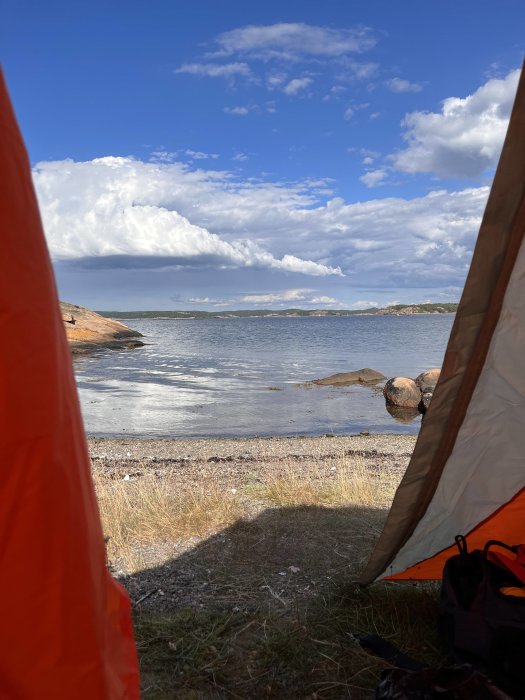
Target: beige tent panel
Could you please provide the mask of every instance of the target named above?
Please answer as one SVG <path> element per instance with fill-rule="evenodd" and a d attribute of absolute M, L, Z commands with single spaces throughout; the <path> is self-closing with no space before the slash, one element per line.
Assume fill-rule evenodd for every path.
<path fill-rule="evenodd" d="M 399 573 L 451 546 L 455 535 L 464 534 L 514 496 L 525 483 L 523 457 L 525 451 L 525 253 L 522 246 L 525 230 L 525 81 L 522 73 L 506 139 L 481 226 L 471 266 L 448 344 L 441 377 L 422 427 L 410 464 L 397 492 L 381 537 L 361 578 L 361 583 L 369 583 L 379 576 Z M 417 576 L 426 579 L 424 565 Z"/>

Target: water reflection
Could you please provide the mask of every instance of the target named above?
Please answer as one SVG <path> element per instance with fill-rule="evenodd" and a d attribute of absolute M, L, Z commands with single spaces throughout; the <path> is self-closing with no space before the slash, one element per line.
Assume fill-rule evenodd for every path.
<path fill-rule="evenodd" d="M 400 407 L 386 404 L 386 410 L 392 417 L 396 421 L 403 424 L 409 424 L 416 419 L 421 418 L 421 414 L 418 409 L 414 408 Z"/>
<path fill-rule="evenodd" d="M 415 376 L 425 369 L 440 365 L 452 320 L 450 316 L 392 317 L 369 317 L 344 318 L 234 319 L 177 322 L 144 320 L 129 323 L 145 335 L 148 346 L 120 353 L 111 352 L 80 358 L 75 367 L 87 433 L 98 435 L 177 436 L 221 436 L 317 434 L 341 434 L 362 431 L 416 433 L 420 426 L 419 413 L 393 415 L 387 411 L 380 388 L 357 385 L 346 387 L 325 387 L 308 384 L 314 378 L 369 366 L 388 376 Z"/>

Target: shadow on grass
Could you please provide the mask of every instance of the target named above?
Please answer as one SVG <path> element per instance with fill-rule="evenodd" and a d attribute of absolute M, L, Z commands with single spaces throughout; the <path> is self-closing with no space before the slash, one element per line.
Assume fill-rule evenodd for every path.
<path fill-rule="evenodd" d="M 124 581 L 135 604 L 135 627 L 140 659 L 144 698 L 370 698 L 384 663 L 366 653 L 353 641 L 352 632 L 375 632 L 395 642 L 407 653 L 432 663 L 439 657 L 436 635 L 436 589 L 434 585 L 379 584 L 363 590 L 352 581 L 365 563 L 384 520 L 385 510 L 366 507 L 304 507 L 268 508 L 252 521 L 239 521 L 163 565 L 136 573 Z"/>

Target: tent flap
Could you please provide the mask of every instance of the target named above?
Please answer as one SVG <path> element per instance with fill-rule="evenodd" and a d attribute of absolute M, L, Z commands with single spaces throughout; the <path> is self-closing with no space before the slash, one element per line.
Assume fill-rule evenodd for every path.
<path fill-rule="evenodd" d="M 105 550 L 70 354 L 61 317 L 55 283 L 32 185 L 30 166 L 3 79 L 0 72 L 0 218 L 2 249 L 0 260 L 0 449 L 2 460 L 0 526 L 0 617 L 3 631 L 0 640 L 0 698 L 69 698 L 76 700 L 103 700 L 139 698 L 137 660 L 131 625 L 129 599 L 123 588 L 109 576 L 105 562 Z"/>
<path fill-rule="evenodd" d="M 525 259 L 525 80 L 522 72 L 506 138 L 481 225 L 470 269 L 446 350 L 441 376 L 422 426 L 409 466 L 396 494 L 381 536 L 359 582 L 367 584 L 379 577 L 441 578 L 442 563 L 457 534 L 487 533 L 479 524 L 490 522 L 490 538 L 505 519 L 505 504 L 516 503 L 515 497 L 525 485 L 525 472 L 515 454 L 522 449 L 525 420 L 525 377 L 525 363 L 517 360 L 517 353 L 523 353 Z M 514 522 L 509 536 L 512 541 L 525 541 L 525 520 L 523 516 L 520 523 Z"/>

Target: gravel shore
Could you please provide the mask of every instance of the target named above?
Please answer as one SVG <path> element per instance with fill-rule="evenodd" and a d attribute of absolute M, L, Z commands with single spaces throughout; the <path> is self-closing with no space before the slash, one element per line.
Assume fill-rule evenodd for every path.
<path fill-rule="evenodd" d="M 278 469 L 279 465 L 292 463 L 302 470 L 317 468 L 325 462 L 345 456 L 358 455 L 375 468 L 392 467 L 405 468 L 415 445 L 416 436 L 391 434 L 383 435 L 362 434 L 349 436 L 212 439 L 126 439 L 88 438 L 88 445 L 93 464 L 117 475 L 151 469 L 164 473 L 177 474 L 182 478 L 198 474 L 203 475 L 212 470 L 214 474 L 218 474 L 217 465 L 224 465 L 224 472 L 230 477 L 250 472 Z"/>

